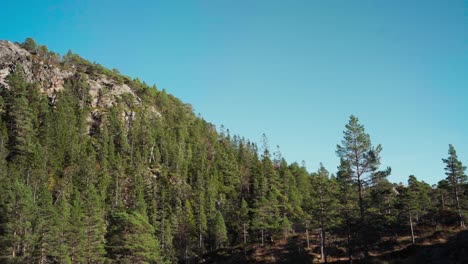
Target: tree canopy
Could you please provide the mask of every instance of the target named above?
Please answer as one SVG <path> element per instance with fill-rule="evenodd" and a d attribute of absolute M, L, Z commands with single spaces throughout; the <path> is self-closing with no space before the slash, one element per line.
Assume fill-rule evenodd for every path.
<path fill-rule="evenodd" d="M 304 232 L 320 235 L 321 254 L 325 261 L 330 248 L 345 248 L 348 259 L 357 258 L 360 252 L 366 252 L 384 236 L 419 236 L 418 227 L 443 225 L 463 227 L 467 210 L 467 188 L 466 168 L 458 158 L 454 147 L 450 144 L 448 157 L 443 159 L 447 177 L 436 186 L 431 186 L 410 175 L 407 185 L 391 183 L 387 178 L 392 169 L 379 170 L 382 147 L 372 145 L 370 137 L 357 117 L 351 116 L 336 151 L 340 161 L 334 174 L 321 165 L 316 172 L 309 173 L 304 164 L 288 163 L 278 148 L 272 152 L 265 135 L 260 149 L 256 143 L 222 129 L 217 130 L 214 125 L 195 115 L 191 107 L 165 91 L 122 75 L 116 70 L 111 71 L 69 52 L 55 63 L 65 69 L 75 68 L 77 73 L 65 80 L 64 87 L 53 100 L 39 90 L 39 84 L 26 81 L 24 70 L 19 64 L 6 80 L 9 87 L 0 87 L 0 263 L 150 263 L 194 262 L 207 252 L 228 247 L 264 247 Z M 119 95 L 112 107 L 92 107 L 91 100 L 102 100 L 93 95 L 88 81 L 101 75 L 132 88 L 132 92 Z M 39 48 L 32 38 L 22 44 L 37 60 L 45 60 L 49 53 L 46 48 Z M 453 213 L 457 216 L 455 225 L 451 220 Z M 104 87 L 99 96 L 107 92 Z"/>

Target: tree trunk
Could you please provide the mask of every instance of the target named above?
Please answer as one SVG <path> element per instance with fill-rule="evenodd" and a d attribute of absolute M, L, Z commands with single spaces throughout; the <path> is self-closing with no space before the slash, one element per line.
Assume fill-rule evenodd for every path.
<path fill-rule="evenodd" d="M 363 201 L 362 184 L 360 178 L 360 176 L 358 176 L 358 186 L 359 202 L 360 216 L 361 224 L 364 224 L 364 208 Z"/>
<path fill-rule="evenodd" d="M 14 242 L 13 246 L 12 247 L 12 257 L 15 258 L 17 254 L 16 249 L 16 243 Z M 16 240 L 16 229 L 13 233 L 13 241 L 17 241 Z"/>
<path fill-rule="evenodd" d="M 115 195 L 114 200 L 115 198 L 114 205 L 117 206 L 118 204 L 118 197 L 119 189 L 118 191 L 119 185 L 119 175 L 117 174 L 115 185 Z"/>
<path fill-rule="evenodd" d="M 165 249 L 165 231 L 166 233 L 165 228 L 165 216 L 163 212 L 163 216 L 161 222 L 161 248 Z M 164 200 L 163 198 L 163 202 L 164 204 Z"/>
<path fill-rule="evenodd" d="M 460 224 L 460 228 L 464 229 L 465 227 L 465 225 L 461 211 L 459 199 L 458 190 L 457 186 L 455 184 L 454 190 L 456 202 L 457 210 L 459 217 Z"/>
<path fill-rule="evenodd" d="M 411 232 L 412 244 L 414 245 L 415 243 L 414 230 L 413 228 L 412 215 L 410 210 L 409 215 L 409 219 Z"/>
<path fill-rule="evenodd" d="M 348 263 L 351 264 L 352 264 L 353 261 L 352 256 L 351 234 L 351 229 L 349 217 L 348 205 L 349 201 L 347 191 L 347 189 L 342 189 L 343 195 L 344 200 L 342 201 L 344 206 L 345 206 L 344 211 L 344 217 L 346 225 L 346 236 L 347 242 L 346 246 L 347 246 L 348 259 Z"/>
<path fill-rule="evenodd" d="M 262 228 L 261 233 L 261 245 L 264 246 L 264 231 Z"/>
<path fill-rule="evenodd" d="M 76 258 L 77 260 L 76 253 L 77 251 L 75 242 L 72 243 L 71 254 L 71 262 L 72 264 L 76 263 Z"/>
<path fill-rule="evenodd" d="M 324 248 L 324 244 L 323 229 L 321 229 L 320 234 L 320 244 L 321 260 L 323 261 L 325 259 Z"/>
<path fill-rule="evenodd" d="M 307 249 L 310 249 L 310 245 L 309 234 L 308 226 L 306 224 L 306 235 L 307 245 Z"/>
<path fill-rule="evenodd" d="M 363 199 L 362 184 L 360 177 L 360 175 L 358 175 L 358 183 L 359 201 L 360 217 L 361 225 L 360 230 L 361 228 L 360 236 L 364 243 L 364 254 L 365 259 L 368 259 L 369 255 L 369 251 L 368 246 L 367 239 L 365 236 L 364 228 L 365 229 L 366 228 L 365 221 L 365 215 Z"/>
<path fill-rule="evenodd" d="M 41 251 L 40 256 L 40 264 L 44 264 L 45 262 L 45 250 L 44 239 L 45 235 L 44 230 L 41 234 L 41 246 L 40 253 Z"/>
<path fill-rule="evenodd" d="M 352 254 L 353 254 L 352 250 L 351 239 L 351 230 L 350 226 L 349 219 L 348 215 L 346 213 L 346 217 L 347 231 L 347 238 L 348 256 L 349 264 L 352 264 L 353 262 Z"/>
<path fill-rule="evenodd" d="M 199 237 L 199 247 L 201 250 L 202 246 L 202 241 L 203 239 L 201 231 L 200 230 Z"/>
<path fill-rule="evenodd" d="M 199 219 L 199 248 L 202 249 L 203 238 L 202 229 L 201 213 L 202 211 L 202 202 L 201 195 L 199 195 L 199 215 L 198 213 Z M 198 185 L 200 185 L 200 179 L 199 181 L 200 176 L 198 176 Z"/>
<path fill-rule="evenodd" d="M 445 210 L 445 200 L 444 195 L 442 192 L 441 196 L 442 210 Z"/>
<path fill-rule="evenodd" d="M 324 260 L 326 264 L 328 263 L 327 251 L 326 244 L 326 233 L 324 228 L 322 231 L 323 250 Z"/>
<path fill-rule="evenodd" d="M 87 232 L 88 233 L 87 244 L 87 260 L 88 264 L 91 264 L 92 263 L 91 252 L 91 236 L 90 238 L 91 234 L 89 229 Z"/>
<path fill-rule="evenodd" d="M 325 219 L 324 219 L 325 217 L 323 201 L 323 197 L 321 194 L 320 199 L 320 211 L 321 209 L 320 216 L 320 226 L 321 234 L 320 232 L 321 242 L 321 259 L 324 260 L 325 263 L 329 263 L 327 261 L 325 245 L 325 222 L 324 224 Z"/>
<path fill-rule="evenodd" d="M 161 229 L 161 248 L 164 249 L 165 247 L 165 234 L 166 230 L 165 221 L 166 216 L 165 211 L 165 193 L 163 190 L 161 194 L 162 198 L 162 206 L 163 204 L 162 211 Z"/>
<path fill-rule="evenodd" d="M 23 243 L 22 252 L 23 256 L 26 256 L 27 254 L 27 246 L 26 242 Z M 26 227 L 23 231 L 26 236 L 27 229 L 26 231 Z"/>
<path fill-rule="evenodd" d="M 246 225 L 244 222 L 243 227 L 243 235 L 244 247 L 247 243 L 247 236 Z"/>

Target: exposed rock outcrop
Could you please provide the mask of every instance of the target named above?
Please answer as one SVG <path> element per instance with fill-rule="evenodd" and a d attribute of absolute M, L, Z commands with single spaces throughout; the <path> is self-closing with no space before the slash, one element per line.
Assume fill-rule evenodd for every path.
<path fill-rule="evenodd" d="M 26 80 L 31 83 L 34 82 L 40 85 L 41 92 L 50 97 L 54 97 L 57 92 L 61 91 L 66 80 L 73 77 L 77 71 L 74 66 L 65 69 L 59 65 L 55 65 L 43 61 L 36 55 L 30 53 L 16 44 L 9 41 L 0 41 L 0 84 L 8 88 L 8 83 L 5 81 L 7 76 L 16 69 L 17 65 L 21 64 L 25 73 Z M 118 97 L 124 94 L 130 94 L 134 96 L 136 105 L 141 101 L 131 88 L 126 84 L 119 83 L 105 75 L 88 75 L 87 81 L 90 86 L 91 108 L 102 107 L 112 107 L 116 102 Z"/>
<path fill-rule="evenodd" d="M 17 65 L 21 64 L 25 73 L 26 80 L 29 82 L 35 82 L 40 84 L 41 92 L 51 97 L 63 89 L 63 85 L 65 80 L 73 75 L 74 71 L 64 70 L 54 65 L 48 64 L 37 58 L 27 51 L 16 44 L 8 41 L 0 41 L 0 84 L 8 88 L 8 85 L 5 80 L 8 75 L 16 69 Z"/>
<path fill-rule="evenodd" d="M 52 104 L 61 98 L 57 98 L 58 93 L 64 89 L 64 85 L 68 79 L 77 78 L 83 78 L 89 85 L 89 94 L 91 99 L 88 105 L 91 109 L 90 115 L 87 119 L 90 128 L 99 118 L 102 108 L 109 108 L 115 106 L 123 96 L 126 96 L 126 104 L 124 104 L 124 113 L 122 113 L 122 117 L 126 122 L 134 116 L 134 111 L 127 105 L 131 101 L 131 105 L 137 105 L 141 104 L 141 100 L 135 92 L 129 85 L 104 74 L 83 72 L 78 70 L 77 65 L 63 65 L 63 63 L 53 62 L 43 58 L 37 54 L 32 54 L 18 44 L 7 41 L 0 41 L 0 85 L 9 88 L 6 78 L 11 73 L 15 71 L 19 64 L 22 66 L 25 76 L 27 82 L 39 84 L 41 92 L 49 97 Z M 157 116 L 161 115 L 154 107 L 151 112 Z"/>

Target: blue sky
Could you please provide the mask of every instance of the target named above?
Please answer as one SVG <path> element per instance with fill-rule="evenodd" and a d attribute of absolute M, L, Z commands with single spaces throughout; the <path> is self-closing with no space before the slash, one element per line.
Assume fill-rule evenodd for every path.
<path fill-rule="evenodd" d="M 463 162 L 468 165 L 468 6 L 462 1 L 262 1 L 25 1 L 3 0 L 0 9 L 0 39 L 22 42 L 28 35 L 62 55 L 70 49 L 84 57 L 110 68 L 117 68 L 124 74 L 139 78 L 166 90 L 190 104 L 208 121 L 228 128 L 233 132 L 260 143 L 262 132 L 267 134 L 271 147 L 278 145 L 287 161 L 305 161 L 310 171 L 316 170 L 320 161 L 334 173 L 338 164 L 335 150 L 350 115 L 358 115 L 375 144 L 383 144 L 382 167 L 391 166 L 393 170 L 389 180 L 406 183 L 408 175 L 413 174 L 432 185 L 444 177 L 441 158 L 446 156 L 449 143 L 453 144 Z"/>

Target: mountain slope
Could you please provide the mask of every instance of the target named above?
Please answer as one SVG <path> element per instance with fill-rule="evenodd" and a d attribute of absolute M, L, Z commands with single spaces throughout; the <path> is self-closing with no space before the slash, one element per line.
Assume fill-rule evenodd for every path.
<path fill-rule="evenodd" d="M 350 162 L 342 159 L 336 175 L 330 174 L 322 165 L 317 172 L 310 174 L 303 165 L 287 163 L 278 149 L 272 154 L 265 135 L 261 147 L 222 128 L 218 132 L 214 126 L 194 114 L 191 106 L 162 90 L 90 62 L 71 52 L 62 57 L 28 38 L 23 44 L 0 40 L 0 263 L 194 263 L 219 260 L 305 262 L 315 261 L 320 254 L 335 259 L 362 259 L 369 248 L 373 254 L 387 243 L 394 249 L 400 238 L 413 235 L 416 241 L 426 232 L 459 224 L 466 210 L 468 192 L 460 191 L 460 211 L 450 202 L 452 182 L 442 181 L 436 189 L 410 175 L 408 186 L 390 183 L 386 178 L 392 170 L 378 171 L 380 146 L 373 148 L 363 126 L 352 116 L 344 134 L 345 140 L 357 131 L 367 152 L 362 159 L 372 161 L 365 184 L 355 178 Z M 462 165 L 451 145 L 451 160 L 457 161 L 456 176 L 463 180 Z M 308 238 L 313 252 L 304 250 Z M 461 181 L 457 189 L 466 190 L 466 183 Z M 252 255 L 242 255 L 244 248 Z M 350 150 L 344 146 L 339 153 Z M 233 258 L 224 252 L 232 252 Z"/>
<path fill-rule="evenodd" d="M 0 150 L 0 187 L 3 195 L 0 199 L 0 257 L 7 262 L 72 263 L 80 262 L 97 263 L 109 261 L 127 263 L 194 261 L 202 254 L 210 250 L 241 242 L 241 228 L 260 231 L 266 236 L 273 238 L 282 228 L 276 217 L 282 209 L 273 202 L 282 200 L 290 216 L 302 214 L 299 197 L 288 205 L 286 188 L 297 192 L 297 187 L 284 185 L 282 181 L 294 182 L 296 177 L 305 180 L 308 176 L 307 170 L 295 164 L 291 165 L 294 172 L 281 180 L 276 166 L 288 167 L 284 160 L 272 161 L 265 144 L 265 156 L 260 160 L 256 144 L 224 131 L 217 132 L 213 125 L 194 115 L 191 106 L 168 94 L 138 80 L 123 76 L 116 70 L 111 71 L 69 52 L 63 58 L 28 39 L 23 44 L 0 41 L 0 93 L 1 97 Z"/>

